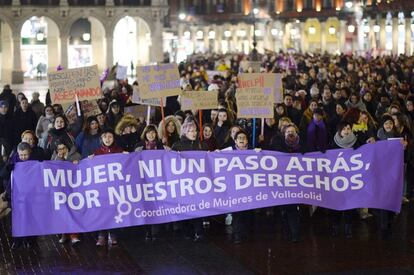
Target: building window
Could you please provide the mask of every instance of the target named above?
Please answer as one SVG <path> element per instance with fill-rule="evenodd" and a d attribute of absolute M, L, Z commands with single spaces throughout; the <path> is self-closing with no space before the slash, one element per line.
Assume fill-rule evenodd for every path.
<path fill-rule="evenodd" d="M 305 0 L 304 3 L 304 9 L 307 10 L 313 9 L 313 0 Z"/>
<path fill-rule="evenodd" d="M 293 11 L 294 9 L 294 0 L 286 0 L 286 10 L 289 11 Z"/>
<path fill-rule="evenodd" d="M 323 8 L 327 8 L 328 9 L 332 8 L 332 0 L 323 0 Z"/>

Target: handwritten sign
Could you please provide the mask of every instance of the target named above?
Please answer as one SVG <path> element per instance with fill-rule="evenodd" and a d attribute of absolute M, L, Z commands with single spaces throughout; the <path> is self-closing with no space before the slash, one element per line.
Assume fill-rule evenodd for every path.
<path fill-rule="evenodd" d="M 257 87 L 252 87 L 248 88 L 241 88 L 237 89 L 236 95 L 237 107 L 237 118 L 270 118 L 274 117 L 274 113 L 273 102 L 271 93 L 265 94 L 261 88 Z"/>
<path fill-rule="evenodd" d="M 84 100 L 86 101 L 81 101 L 80 104 L 84 118 L 87 118 L 91 116 L 95 116 L 101 113 L 102 113 L 96 101 L 97 100 Z M 70 125 L 71 124 L 75 123 L 77 117 L 77 113 L 76 104 L 74 103 L 70 105 L 69 105 L 65 112 L 66 117 Z"/>
<path fill-rule="evenodd" d="M 239 82 L 239 88 L 251 88 L 255 87 L 257 88 L 261 88 L 266 95 L 272 94 L 273 96 L 271 99 L 273 103 L 279 103 L 283 101 L 282 81 L 281 74 L 265 73 L 251 73 L 247 74 L 241 74 L 238 76 Z"/>
<path fill-rule="evenodd" d="M 132 99 L 131 99 L 133 103 L 145 105 L 156 106 L 161 106 L 161 102 L 160 98 L 142 99 L 140 95 L 139 87 L 137 86 L 133 86 L 133 92 Z M 165 107 L 166 102 L 166 98 L 164 98 L 163 101 L 163 107 Z"/>
<path fill-rule="evenodd" d="M 186 110 L 201 110 L 216 109 L 218 106 L 218 91 L 184 91 L 181 96 L 181 110 L 185 111 Z"/>
<path fill-rule="evenodd" d="M 181 95 L 180 78 L 177 64 L 161 64 L 163 65 L 147 66 L 143 66 L 137 67 L 137 80 L 139 84 L 140 94 L 141 98 L 145 99 L 154 98 L 159 98 L 168 96 Z"/>
<path fill-rule="evenodd" d="M 102 94 L 100 86 L 99 74 L 97 65 L 92 66 L 58 71 L 48 73 L 48 82 L 50 90 L 52 102 L 55 104 L 61 104 L 75 101 L 75 95 L 77 94 L 79 100 L 94 99 L 102 98 Z"/>

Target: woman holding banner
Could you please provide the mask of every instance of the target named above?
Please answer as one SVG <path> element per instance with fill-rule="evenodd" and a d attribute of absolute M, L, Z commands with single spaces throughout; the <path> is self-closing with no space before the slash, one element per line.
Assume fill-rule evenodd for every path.
<path fill-rule="evenodd" d="M 269 151 L 270 150 L 288 153 L 304 153 L 297 127 L 294 123 L 290 123 L 282 128 L 280 137 L 279 135 L 274 136 L 269 147 Z M 290 205 L 284 205 L 277 207 L 280 209 L 282 220 L 282 229 L 284 236 L 288 237 L 293 242 L 300 242 L 300 233 L 299 229 L 300 225 L 299 209 L 299 205 L 292 204 Z"/>
<path fill-rule="evenodd" d="M 345 121 L 341 121 L 337 127 L 337 131 L 334 137 L 330 147 L 332 149 L 341 149 L 352 148 L 357 149 L 360 145 L 357 136 L 353 133 L 352 128 L 352 123 Z M 341 222 L 341 218 L 343 215 L 345 223 L 344 232 L 346 239 L 352 238 L 352 216 L 353 210 L 338 211 L 334 210 L 330 210 L 331 214 L 331 233 L 334 237 L 338 236 L 339 232 L 339 227 Z"/>
<path fill-rule="evenodd" d="M 181 152 L 184 151 L 208 151 L 208 147 L 205 143 L 198 140 L 197 127 L 193 119 L 187 118 L 184 122 L 181 129 L 181 139 L 172 145 L 172 150 Z M 204 238 L 203 227 L 203 222 L 202 218 L 197 218 L 199 219 L 187 220 L 182 222 L 184 233 L 186 238 L 191 238 L 193 235 L 193 240 L 196 242 L 200 241 Z"/>
<path fill-rule="evenodd" d="M 150 124 L 145 127 L 141 135 L 141 140 L 140 142 L 136 144 L 135 151 L 139 152 L 143 150 L 164 150 L 164 146 L 160 140 L 158 136 L 157 129 L 155 125 Z M 146 225 L 146 238 L 145 236 L 146 241 L 155 241 L 157 238 L 157 233 L 158 235 L 160 229 L 160 225 L 155 224 L 153 225 Z"/>

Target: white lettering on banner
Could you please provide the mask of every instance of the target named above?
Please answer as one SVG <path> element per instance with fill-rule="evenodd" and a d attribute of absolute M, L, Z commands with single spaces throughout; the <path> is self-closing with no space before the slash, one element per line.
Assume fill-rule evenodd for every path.
<path fill-rule="evenodd" d="M 207 168 L 206 158 L 186 158 L 182 156 L 169 158 L 167 167 L 163 159 L 137 160 L 138 182 L 130 183 L 131 174 L 123 175 L 123 163 L 117 162 L 112 162 L 79 169 L 43 169 L 44 188 L 62 188 L 69 187 L 73 189 L 90 186 L 92 184 L 108 184 L 114 182 L 122 183 L 107 188 L 108 196 L 104 196 L 112 206 L 122 203 L 136 203 L 144 201 L 152 202 L 178 198 L 184 198 L 212 192 L 217 193 L 225 193 L 230 185 L 234 185 L 234 190 L 244 190 L 250 188 L 285 188 L 292 189 L 300 187 L 326 191 L 343 192 L 350 190 L 358 190 L 364 187 L 364 182 L 362 173 L 348 175 L 344 174 L 337 175 L 333 173 L 349 173 L 363 169 L 367 170 L 370 165 L 363 162 L 361 153 L 353 154 L 345 158 L 340 151 L 337 157 L 332 160 L 321 157 L 317 158 L 309 156 L 292 156 L 284 162 L 282 170 L 291 173 L 272 173 L 280 166 L 277 156 L 255 153 L 248 155 L 234 155 L 230 157 L 215 157 Z M 69 193 L 58 190 L 54 193 L 54 206 L 56 210 L 60 210 L 64 204 L 74 210 L 79 210 L 86 207 L 100 206 L 98 190 L 91 190 Z M 192 177 L 188 176 L 166 181 L 162 178 L 164 171 L 170 176 L 197 174 L 198 176 Z M 217 174 L 225 172 L 226 176 L 219 176 L 211 178 L 206 174 L 209 170 Z M 257 173 L 258 169 L 262 173 Z"/>
<path fill-rule="evenodd" d="M 87 186 L 92 183 L 103 183 L 117 181 L 123 181 L 124 177 L 122 173 L 122 165 L 119 163 L 108 163 L 104 164 L 86 168 L 87 169 L 71 170 L 57 169 L 54 171 L 49 168 L 43 169 L 43 179 L 44 187 L 66 187 L 67 183 L 71 188 L 76 188 L 82 186 Z"/>
<path fill-rule="evenodd" d="M 79 210 L 83 208 L 86 201 L 86 207 L 89 208 L 96 207 L 100 207 L 101 205 L 98 199 L 99 195 L 98 191 L 96 190 L 86 190 L 84 196 L 82 193 L 78 192 L 71 193 L 68 195 L 62 192 L 54 192 L 54 202 L 55 210 L 59 210 L 61 205 L 67 203 L 69 207 L 73 210 Z"/>

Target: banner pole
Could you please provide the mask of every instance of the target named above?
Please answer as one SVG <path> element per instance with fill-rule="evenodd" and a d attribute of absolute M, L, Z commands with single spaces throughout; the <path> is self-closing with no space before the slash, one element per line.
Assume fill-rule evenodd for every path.
<path fill-rule="evenodd" d="M 200 134 L 200 141 L 203 141 L 203 133 L 202 118 L 202 110 L 199 110 L 199 118 Z"/>
<path fill-rule="evenodd" d="M 261 118 L 261 135 L 264 136 L 264 129 L 265 119 L 263 118 Z"/>
<path fill-rule="evenodd" d="M 252 147 L 255 148 L 255 144 L 256 128 L 256 118 L 253 118 L 253 123 L 252 128 L 253 126 L 252 137 Z"/>
<path fill-rule="evenodd" d="M 150 123 L 151 109 L 151 105 L 148 105 L 147 108 L 147 125 L 151 124 Z"/>
<path fill-rule="evenodd" d="M 76 92 L 75 97 L 75 99 L 77 111 L 77 116 L 81 116 L 81 112 L 78 96 Z"/>
<path fill-rule="evenodd" d="M 163 99 L 161 96 L 160 101 L 161 109 L 162 121 L 164 136 L 165 137 L 167 137 L 166 128 L 165 117 L 164 108 L 164 104 Z"/>

